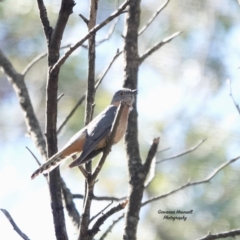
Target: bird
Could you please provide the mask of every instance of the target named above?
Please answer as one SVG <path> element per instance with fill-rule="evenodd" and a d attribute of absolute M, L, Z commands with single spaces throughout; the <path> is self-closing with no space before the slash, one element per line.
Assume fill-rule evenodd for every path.
<path fill-rule="evenodd" d="M 125 133 L 127 128 L 129 114 L 133 107 L 133 105 L 137 91 L 137 89 L 132 90 L 128 88 L 124 88 L 119 90 L 114 94 L 112 99 L 110 105 L 93 119 L 89 124 L 84 127 L 73 136 L 66 144 L 61 150 L 54 155 L 42 165 L 31 175 L 31 179 L 33 179 L 42 173 L 48 173 L 58 166 L 62 161 L 71 156 L 74 156 L 79 153 L 82 152 L 80 156 L 72 162 L 69 166 L 71 168 L 82 165 L 82 164 L 87 162 L 96 156 L 103 151 L 107 144 L 108 137 L 117 112 L 118 107 L 122 101 L 124 104 L 123 110 L 116 130 L 113 143 L 115 144 L 121 140 Z"/>

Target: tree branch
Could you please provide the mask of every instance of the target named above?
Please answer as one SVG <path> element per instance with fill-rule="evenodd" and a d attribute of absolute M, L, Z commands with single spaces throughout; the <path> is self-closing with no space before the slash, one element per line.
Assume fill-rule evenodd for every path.
<path fill-rule="evenodd" d="M 125 197 L 119 198 L 115 197 L 101 196 L 95 196 L 95 194 L 92 198 L 93 200 L 102 201 L 121 201 L 125 199 L 127 198 Z M 84 197 L 84 195 L 80 194 L 72 194 L 72 197 L 78 199 L 83 199 Z"/>
<path fill-rule="evenodd" d="M 49 44 L 50 38 L 53 30 L 52 27 L 51 27 L 48 19 L 46 7 L 45 8 L 44 1 L 42 0 L 37 0 L 38 4 L 39 14 L 40 12 L 40 17 L 43 27 L 46 39 L 47 39 L 47 43 Z"/>
<path fill-rule="evenodd" d="M 110 231 L 111 233 L 111 231 L 117 222 L 118 223 L 122 218 L 123 220 L 124 214 L 122 214 L 119 218 L 113 221 L 112 223 L 100 238 L 99 240 L 104 240 L 108 234 Z"/>
<path fill-rule="evenodd" d="M 169 157 L 162 159 L 156 162 L 157 164 L 165 161 L 174 159 L 185 155 L 194 151 L 207 140 L 205 139 L 202 140 L 195 146 L 179 154 Z"/>
<path fill-rule="evenodd" d="M 45 30 L 47 25 L 46 21 L 44 22 L 42 16 L 44 13 L 41 7 L 43 6 L 43 0 L 38 0 L 39 5 L 40 15 L 45 32 L 48 42 L 48 75 L 46 91 L 46 125 L 45 129 L 47 142 L 48 158 L 57 152 L 57 136 L 56 132 L 57 114 L 57 102 L 58 80 L 60 68 L 56 69 L 52 71 L 52 68 L 56 63 L 59 59 L 61 42 L 63 35 L 63 33 L 69 17 L 75 4 L 73 0 L 61 0 L 61 6 L 55 28 L 49 32 Z M 56 238 L 59 240 L 66 240 L 68 239 L 65 222 L 62 199 L 62 194 L 60 176 L 59 167 L 58 167 L 49 173 L 49 186 L 53 219 Z M 45 14 L 45 20 L 47 17 Z"/>
<path fill-rule="evenodd" d="M 65 207 L 72 222 L 74 227 L 75 227 L 76 231 L 79 229 L 80 221 L 80 215 L 78 211 L 75 206 L 75 204 L 73 200 L 73 196 L 70 191 L 67 187 L 65 183 L 61 177 L 61 188 L 62 186 L 63 199 L 65 203 Z"/>
<path fill-rule="evenodd" d="M 139 57 L 139 65 L 142 64 L 143 61 L 152 54 L 156 51 L 163 46 L 168 43 L 180 34 L 180 32 L 177 32 L 168 37 L 163 40 L 155 45 L 144 53 L 143 55 Z"/>
<path fill-rule="evenodd" d="M 27 87 L 26 87 L 23 75 L 19 74 L 12 65 L 11 63 L 3 53 L 0 49 L 0 65 L 3 69 L 5 73 L 8 77 L 9 81 L 13 87 L 14 90 L 18 98 L 20 106 L 21 106 L 23 113 L 28 133 L 35 144 L 40 153 L 43 158 L 46 158 L 46 145 L 40 126 L 35 114 L 34 111 L 28 92 Z"/>
<path fill-rule="evenodd" d="M 99 86 L 101 83 L 103 79 L 106 75 L 110 69 L 115 60 L 117 59 L 120 54 L 122 54 L 123 51 L 121 51 L 117 50 L 116 54 L 114 56 L 107 67 L 103 72 L 99 78 L 97 80 L 95 84 L 95 92 L 96 90 Z"/>
<path fill-rule="evenodd" d="M 197 240 L 212 240 L 217 239 L 226 238 L 230 237 L 235 238 L 235 237 L 240 235 L 240 229 L 237 229 L 233 230 L 226 232 L 219 233 L 215 234 L 211 234 L 211 232 L 209 232 L 209 234 L 202 238 L 201 238 Z"/>
<path fill-rule="evenodd" d="M 234 95 L 233 97 L 232 91 L 231 80 L 229 79 L 228 78 L 227 82 L 229 85 L 229 94 L 232 99 L 233 102 L 239 114 L 240 114 L 240 108 L 236 101 L 235 100 Z"/>
<path fill-rule="evenodd" d="M 97 217 L 104 212 L 107 208 L 113 204 L 113 201 L 110 202 L 110 203 L 99 212 L 95 215 L 89 220 L 89 224 L 91 222 Z"/>
<path fill-rule="evenodd" d="M 144 164 L 143 167 L 146 174 L 146 177 L 149 172 L 152 161 L 157 151 L 158 145 L 160 140 L 159 136 L 158 138 L 154 138 L 154 139 L 148 153 L 148 155 Z"/>
<path fill-rule="evenodd" d="M 45 52 L 41 54 L 34 58 L 25 68 L 22 73 L 23 76 L 27 76 L 26 75 L 33 66 L 39 61 L 45 57 L 47 57 L 48 53 L 49 52 Z M 68 44 L 63 46 L 59 49 L 64 49 L 70 47 L 71 45 L 72 44 Z"/>
<path fill-rule="evenodd" d="M 155 19 L 163 9 L 167 6 L 170 1 L 171 0 L 167 0 L 164 4 L 162 4 L 159 8 L 153 15 L 149 20 L 145 26 L 139 31 L 138 35 L 140 36 L 149 26 Z"/>
<path fill-rule="evenodd" d="M 126 202 L 120 204 L 117 206 L 112 208 L 97 220 L 95 224 L 93 225 L 92 229 L 88 230 L 88 236 L 89 234 L 90 238 L 93 238 L 94 236 L 99 230 L 100 232 L 100 227 L 105 221 L 105 220 L 115 213 L 125 208 L 125 207 L 128 203 L 128 200 L 124 201 Z"/>
<path fill-rule="evenodd" d="M 144 206 L 150 203 L 151 202 L 156 201 L 160 199 L 164 198 L 177 192 L 191 186 L 202 184 L 209 182 L 214 176 L 224 168 L 229 165 L 233 163 L 239 159 L 240 157 L 240 156 L 239 156 L 235 158 L 222 164 L 214 170 L 213 171 L 208 177 L 203 180 L 198 181 L 194 182 L 190 182 L 190 179 L 189 182 L 183 185 L 178 188 L 171 191 L 165 194 L 155 197 L 152 198 L 142 203 L 142 206 Z"/>
<path fill-rule="evenodd" d="M 26 240 L 30 240 L 27 236 L 27 235 L 22 232 L 17 225 L 7 210 L 3 209 L 0 209 L 4 214 L 14 229 L 19 235 L 22 239 Z"/>
<path fill-rule="evenodd" d="M 118 9 L 118 10 L 113 13 L 104 21 L 101 24 L 97 25 L 90 30 L 86 35 L 84 38 L 83 38 L 78 42 L 70 47 L 70 48 L 58 61 L 53 67 L 52 70 L 53 71 L 60 68 L 70 55 L 80 46 L 88 39 L 99 30 L 115 18 L 121 14 L 122 14 L 125 9 L 128 5 L 130 1 L 128 0 L 126 0 Z"/>

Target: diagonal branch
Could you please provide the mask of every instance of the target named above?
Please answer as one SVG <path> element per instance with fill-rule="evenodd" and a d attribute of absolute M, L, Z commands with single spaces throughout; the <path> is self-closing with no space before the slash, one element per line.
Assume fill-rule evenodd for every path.
<path fill-rule="evenodd" d="M 100 201 L 121 201 L 125 199 L 127 198 L 125 197 L 119 198 L 115 197 L 101 196 L 95 196 L 95 194 L 92 198 L 93 200 Z M 78 199 L 83 199 L 84 197 L 84 195 L 80 194 L 72 194 L 72 197 Z"/>
<path fill-rule="evenodd" d="M 170 1 L 171 0 L 167 0 L 164 4 L 162 4 L 159 8 L 153 15 L 149 20 L 145 26 L 139 31 L 138 35 L 140 36 L 149 26 L 155 19 L 163 9 L 167 6 Z"/>
<path fill-rule="evenodd" d="M 47 15 L 47 11 L 43 0 L 37 0 L 38 4 L 39 14 L 40 12 L 40 17 L 43 27 L 45 35 L 46 38 L 48 43 L 49 43 L 51 35 L 53 30 L 51 26 L 50 25 L 49 20 Z"/>
<path fill-rule="evenodd" d="M 68 51 L 63 55 L 53 67 L 52 70 L 53 71 L 60 68 L 71 54 L 88 39 L 99 30 L 115 18 L 117 17 L 124 12 L 125 9 L 128 5 L 130 1 L 131 0 L 126 0 L 118 9 L 118 10 L 113 13 L 104 21 L 101 24 L 97 25 L 94 27 L 88 32 L 84 38 L 83 38 L 78 42 L 70 47 Z"/>
<path fill-rule="evenodd" d="M 211 232 L 208 232 L 210 233 L 206 236 L 202 238 L 198 239 L 199 240 L 212 240 L 217 239 L 226 238 L 230 237 L 235 238 L 235 237 L 240 235 L 240 229 L 235 229 L 227 232 L 223 232 L 215 234 L 211 234 Z"/>
<path fill-rule="evenodd" d="M 110 206 L 114 203 L 113 202 L 112 200 L 110 203 L 99 212 L 95 215 L 89 220 L 89 224 L 91 222 L 101 214 Z"/>
<path fill-rule="evenodd" d="M 37 62 L 46 57 L 47 57 L 48 53 L 49 52 L 45 52 L 41 54 L 34 58 L 25 68 L 22 73 L 23 76 L 25 76 L 29 71 Z M 72 44 L 68 44 L 63 46 L 59 49 L 64 49 L 70 47 L 71 45 Z"/>
<path fill-rule="evenodd" d="M 101 75 L 97 80 L 95 84 L 95 92 L 96 90 L 99 86 L 101 83 L 103 79 L 106 75 L 110 69 L 115 60 L 117 59 L 120 54 L 122 54 L 123 51 L 121 51 L 117 50 L 116 54 L 114 56 L 107 67 L 106 68 Z"/>
<path fill-rule="evenodd" d="M 125 207 L 128 203 L 128 200 L 124 201 L 126 202 L 120 204 L 117 206 L 112 208 L 97 220 L 95 224 L 93 225 L 92 229 L 88 230 L 88 234 L 90 237 L 91 240 L 95 234 L 96 235 L 97 232 L 100 231 L 100 227 L 105 221 L 105 220 L 115 213 L 119 211 L 120 211 L 125 208 Z"/>
<path fill-rule="evenodd" d="M 21 239 L 27 240 L 31 240 L 27 237 L 28 236 L 24 234 L 19 228 L 11 216 L 8 211 L 4 209 L 0 209 L 4 214 L 14 229 L 19 235 L 21 237 L 23 238 Z"/>
<path fill-rule="evenodd" d="M 112 223 L 108 228 L 103 234 L 100 238 L 99 240 L 104 240 L 109 232 L 111 232 L 112 229 L 115 225 L 117 223 L 122 219 L 124 218 L 124 214 L 121 215 L 121 216 L 112 222 Z"/>
<path fill-rule="evenodd" d="M 232 99 L 233 102 L 239 114 L 240 114 L 240 108 L 236 101 L 235 100 L 234 95 L 233 97 L 232 91 L 231 80 L 229 79 L 228 78 L 227 82 L 229 85 L 229 94 Z"/>
<path fill-rule="evenodd" d="M 165 161 L 174 159 L 185 155 L 194 151 L 207 140 L 205 139 L 202 140 L 195 146 L 189 149 L 188 150 L 176 155 L 162 159 L 156 162 L 157 164 Z"/>
<path fill-rule="evenodd" d="M 158 138 L 154 138 L 153 142 L 150 148 L 145 162 L 143 166 L 145 173 L 146 176 L 144 177 L 146 177 L 149 172 L 152 161 L 157 151 L 158 145 L 160 140 L 159 136 Z"/>
<path fill-rule="evenodd" d="M 27 128 L 28 133 L 35 144 L 40 153 L 43 158 L 46 158 L 46 145 L 40 126 L 35 114 L 34 111 L 29 95 L 28 90 L 25 84 L 24 77 L 24 76 L 18 73 L 13 66 L 6 56 L 5 56 L 1 50 L 0 51 L 0 65 L 3 69 L 5 73 L 8 77 L 9 81 L 14 89 L 17 96 L 24 115 L 25 121 Z"/>
<path fill-rule="evenodd" d="M 163 40 L 155 45 L 144 53 L 143 55 L 139 57 L 139 64 L 142 64 L 143 61 L 152 54 L 160 48 L 166 44 L 170 42 L 181 33 L 179 32 L 177 32 L 168 37 Z"/>
<path fill-rule="evenodd" d="M 67 187 L 65 183 L 61 177 L 61 183 L 63 198 L 65 205 L 65 207 L 72 222 L 74 227 L 75 227 L 76 231 L 78 230 L 80 223 L 80 215 L 78 211 L 75 206 L 75 204 L 73 200 L 73 196 L 70 191 Z"/>
<path fill-rule="evenodd" d="M 219 172 L 223 169 L 229 165 L 233 163 L 239 159 L 240 159 L 240 156 L 239 156 L 235 158 L 222 164 L 214 170 L 213 171 L 208 177 L 202 180 L 194 182 L 189 182 L 183 185 L 178 188 L 171 191 L 165 194 L 155 197 L 152 198 L 142 203 L 142 206 L 144 206 L 150 203 L 151 202 L 156 201 L 160 199 L 164 198 L 177 192 L 191 186 L 202 184 L 210 182 L 213 177 Z"/>

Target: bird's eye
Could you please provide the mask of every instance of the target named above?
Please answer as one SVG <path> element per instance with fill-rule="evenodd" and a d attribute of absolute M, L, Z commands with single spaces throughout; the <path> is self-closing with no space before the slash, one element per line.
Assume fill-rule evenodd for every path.
<path fill-rule="evenodd" d="M 124 92 L 120 92 L 121 97 L 123 94 L 124 96 Z"/>

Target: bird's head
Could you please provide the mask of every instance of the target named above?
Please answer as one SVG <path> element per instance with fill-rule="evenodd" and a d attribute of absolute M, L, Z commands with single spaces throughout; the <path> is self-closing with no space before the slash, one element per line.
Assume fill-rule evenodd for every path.
<path fill-rule="evenodd" d="M 125 103 L 130 107 L 132 107 L 132 105 L 134 101 L 137 90 L 137 89 L 132 90 L 127 88 L 123 88 L 123 89 L 117 91 L 114 95 L 112 99 L 111 104 L 116 105 L 114 106 L 118 106 L 119 105 L 121 101 Z"/>

